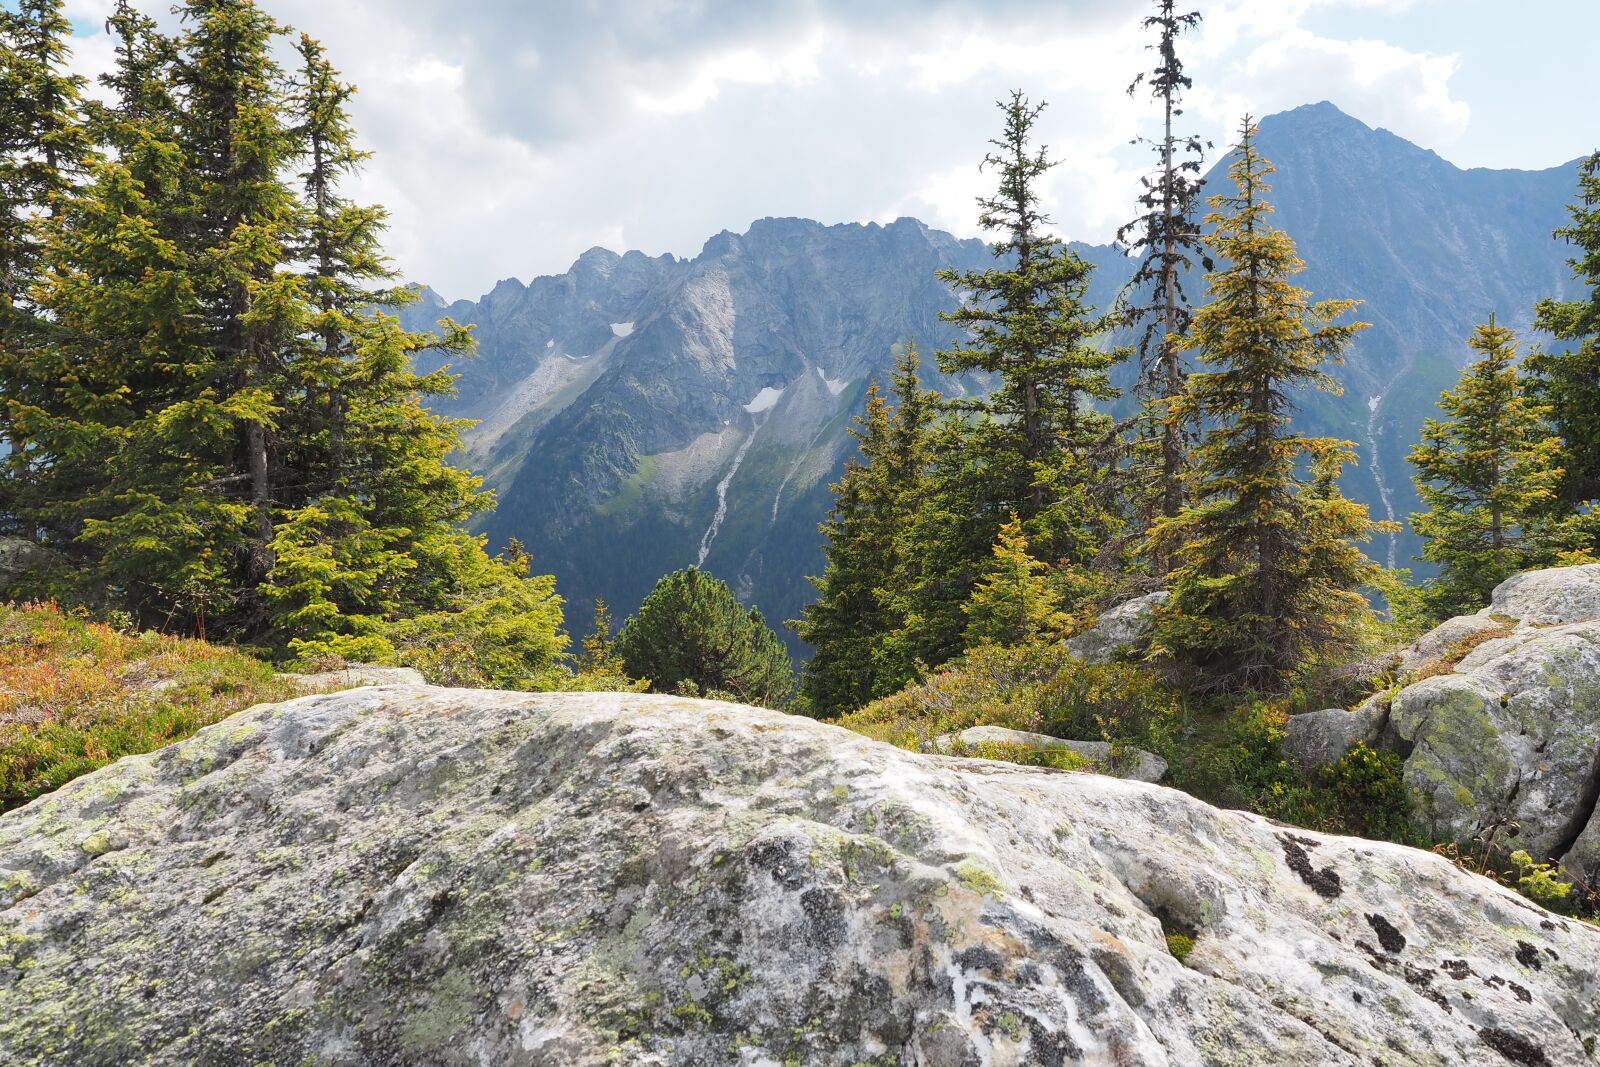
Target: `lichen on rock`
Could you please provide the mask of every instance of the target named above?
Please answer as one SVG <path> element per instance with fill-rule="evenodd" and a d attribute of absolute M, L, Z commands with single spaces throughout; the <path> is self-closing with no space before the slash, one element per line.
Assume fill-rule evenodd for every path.
<path fill-rule="evenodd" d="M 249 1063 L 514 1065 L 883 1064 L 1460 1064 L 1533 1053 L 1554 1066 L 1589 1063 L 1584 1043 L 1600 1035 L 1600 931 L 1549 914 L 1432 854 L 1374 842 L 1295 832 L 1149 784 L 899 750 L 825 724 L 734 705 L 632 694 L 522 694 L 393 686 L 317 696 L 250 710 L 163 751 L 122 761 L 0 818 L 0 1061 L 8 1065 Z"/>

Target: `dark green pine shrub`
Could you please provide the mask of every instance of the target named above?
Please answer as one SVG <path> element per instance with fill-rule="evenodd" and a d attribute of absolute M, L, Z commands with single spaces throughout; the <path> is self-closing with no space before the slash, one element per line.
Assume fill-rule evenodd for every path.
<path fill-rule="evenodd" d="M 626 621 L 614 644 L 628 677 L 649 680 L 652 691 L 722 697 L 761 706 L 779 707 L 793 692 L 793 670 L 785 646 L 757 609 L 743 607 L 726 583 L 692 566 L 663 577 L 635 614 Z"/>

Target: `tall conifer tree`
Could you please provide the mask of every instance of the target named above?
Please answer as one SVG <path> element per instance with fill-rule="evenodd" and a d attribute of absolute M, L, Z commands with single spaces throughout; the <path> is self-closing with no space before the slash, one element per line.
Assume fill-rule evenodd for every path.
<path fill-rule="evenodd" d="M 808 712 L 824 717 L 851 711 L 902 686 L 907 679 L 884 658 L 883 643 L 902 623 L 889 591 L 906 568 L 900 554 L 906 545 L 905 534 L 920 503 L 927 474 L 930 424 L 935 414 L 935 396 L 921 387 L 918 351 L 912 345 L 897 358 L 890 397 L 885 397 L 875 381 L 868 386 L 866 407 L 852 431 L 858 442 L 859 458 L 851 460 L 834 488 L 835 503 L 822 527 L 827 565 L 823 575 L 813 580 L 818 596 L 795 625 L 799 637 L 813 646 L 814 654 L 803 674 L 801 691 Z"/>
<path fill-rule="evenodd" d="M 94 155 L 83 120 L 82 79 L 65 71 L 71 27 L 64 13 L 64 0 L 18 0 L 14 8 L 0 8 L 0 379 L 14 383 L 14 389 L 0 395 L 0 439 L 8 450 L 0 483 L 0 528 L 31 537 L 39 532 L 16 518 L 17 494 L 38 475 L 34 456 L 14 432 L 15 403 L 36 402 L 56 384 L 30 372 L 30 354 L 50 331 L 49 321 L 38 306 L 36 288 L 43 270 L 42 253 L 48 223 L 69 209 L 74 189 Z"/>
<path fill-rule="evenodd" d="M 1197 218 L 1205 144 L 1199 137 L 1177 133 L 1176 122 L 1183 114 L 1183 92 L 1193 86 L 1176 49 L 1179 36 L 1201 22 L 1199 12 L 1178 13 L 1175 0 L 1156 0 L 1156 13 L 1143 20 L 1143 26 L 1158 33 L 1156 67 L 1138 76 L 1128 89 L 1130 97 L 1144 86 L 1161 107 L 1163 122 L 1160 140 L 1139 139 L 1155 152 L 1158 168 L 1142 180 L 1141 214 L 1117 233 L 1140 260 L 1128 287 L 1132 302 L 1124 310 L 1139 332 L 1138 396 L 1142 407 L 1135 429 L 1132 511 L 1141 531 L 1157 517 L 1176 517 L 1184 502 L 1184 470 L 1194 428 L 1178 402 L 1184 392 L 1188 370 L 1181 341 L 1194 318 L 1183 280 L 1196 265 L 1212 270 Z M 1151 560 L 1158 574 L 1166 572 L 1165 559 Z"/>
<path fill-rule="evenodd" d="M 1536 395 L 1549 409 L 1553 423 L 1564 443 L 1561 460 L 1565 473 L 1560 496 L 1570 510 L 1600 499 L 1600 151 L 1583 160 L 1579 167 L 1579 200 L 1568 208 L 1572 222 L 1555 233 L 1576 247 L 1577 254 L 1569 261 L 1575 277 L 1587 291 L 1577 299 L 1569 301 L 1547 299 L 1538 304 L 1535 326 L 1563 344 L 1564 351 L 1532 354 L 1528 360 Z"/>
<path fill-rule="evenodd" d="M 1116 357 L 1094 343 L 1112 325 L 1086 302 L 1092 266 L 1047 231 L 1051 219 L 1041 209 L 1039 183 L 1054 165 L 1045 146 L 1034 146 L 1034 128 L 1043 108 L 1016 92 L 1000 105 L 1005 128 L 983 163 L 1000 175 L 996 194 L 979 199 L 979 225 L 999 235 L 992 251 L 1001 264 L 981 271 L 942 271 L 939 277 L 969 295 L 960 308 L 942 317 L 967 331 L 968 339 L 939 354 L 939 368 L 949 375 L 982 370 L 998 377 L 993 392 L 965 407 L 986 417 L 974 423 L 966 446 L 981 456 L 988 473 L 992 512 L 984 538 L 985 556 L 1004 517 L 1015 511 L 1044 557 L 1084 562 L 1095 555 L 1106 524 L 1095 515 L 1089 492 L 1091 453 L 1109 425 L 1090 405 L 1116 397 L 1107 374 Z"/>
<path fill-rule="evenodd" d="M 1438 403 L 1447 418 L 1426 420 L 1421 440 L 1408 457 L 1416 468 L 1416 488 L 1428 511 L 1412 516 L 1412 524 L 1423 541 L 1423 558 L 1440 565 L 1440 574 L 1424 586 L 1425 603 L 1438 618 L 1470 613 L 1483 607 L 1495 585 L 1521 570 L 1553 563 L 1572 524 L 1561 520 L 1555 505 L 1562 480 L 1561 439 L 1548 427 L 1549 410 L 1529 397 L 1517 365 L 1515 334 L 1492 318 L 1478 328 L 1468 343 L 1482 357 L 1465 368 L 1456 389 L 1445 392 Z"/>
<path fill-rule="evenodd" d="M 110 18 L 119 65 L 106 80 L 116 99 L 93 109 L 89 127 L 111 151 L 91 162 L 88 183 L 42 226 L 36 297 L 51 328 L 17 358 L 0 362 L 0 388 L 12 437 L 14 518 L 64 554 L 86 596 L 128 607 L 149 623 L 260 643 L 303 657 L 334 655 L 415 662 L 450 680 L 507 685 L 535 683 L 565 647 L 552 578 L 528 576 L 525 552 L 492 558 L 461 523 L 493 503 L 477 478 L 450 465 L 461 424 L 429 414 L 422 401 L 452 388 L 448 370 L 416 375 L 411 358 L 422 349 L 466 350 L 468 333 L 446 320 L 435 333 L 408 333 L 384 308 L 405 302 L 381 253 L 382 210 L 347 201 L 338 183 L 361 162 L 345 108 L 349 93 L 314 42 L 301 40 L 301 76 L 289 78 L 272 60 L 282 30 L 248 0 L 190 0 L 179 36 L 169 40 L 124 2 Z"/>
<path fill-rule="evenodd" d="M 1212 301 L 1198 311 L 1188 342 L 1208 369 L 1192 373 L 1184 402 L 1207 427 L 1189 477 L 1193 504 L 1157 525 L 1153 535 L 1158 549 L 1172 556 L 1172 596 L 1158 629 L 1158 649 L 1202 671 L 1208 686 L 1275 690 L 1310 656 L 1331 652 L 1361 603 L 1359 587 L 1374 577 L 1377 568 L 1350 544 L 1382 527 L 1337 492 L 1336 471 L 1352 457 L 1349 443 L 1305 437 L 1292 429 L 1293 391 L 1308 386 L 1337 389 L 1325 367 L 1338 361 L 1364 323 L 1335 323 L 1357 305 L 1353 300 L 1312 301 L 1288 279 L 1303 268 L 1290 237 L 1270 225 L 1266 178 L 1274 169 L 1255 147 L 1256 128 L 1247 118 L 1229 170 L 1236 192 L 1211 197 L 1212 248 L 1224 265 L 1210 275 Z M 1310 482 L 1298 470 L 1305 460 L 1313 460 Z"/>

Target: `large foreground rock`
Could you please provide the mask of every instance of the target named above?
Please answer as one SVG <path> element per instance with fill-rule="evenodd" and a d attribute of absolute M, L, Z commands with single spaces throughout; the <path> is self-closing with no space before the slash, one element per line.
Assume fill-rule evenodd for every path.
<path fill-rule="evenodd" d="M 1428 852 L 1292 830 L 1152 785 L 897 750 L 821 723 L 724 704 L 624 694 L 542 696 L 390 686 L 357 690 L 250 710 L 156 754 L 126 759 L 0 818 L 0 1063 L 21 1065 L 226 1064 L 323 1065 L 886 1064 L 1317 1065 L 1444 1067 L 1465 1064 L 1592 1064 L 1584 1045 L 1600 1035 L 1600 930 L 1557 918 Z M 1195 938 L 1183 962 L 1169 952 L 1162 925 Z"/>

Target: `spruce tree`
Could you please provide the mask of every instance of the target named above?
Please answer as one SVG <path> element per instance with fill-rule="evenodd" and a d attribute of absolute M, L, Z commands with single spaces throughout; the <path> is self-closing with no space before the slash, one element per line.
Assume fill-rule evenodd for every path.
<path fill-rule="evenodd" d="M 42 252 L 50 223 L 68 210 L 77 185 L 93 158 L 82 107 L 83 79 L 66 72 L 71 27 L 62 0 L 23 0 L 0 10 L 0 380 L 12 386 L 0 394 L 0 444 L 7 450 L 0 479 L 0 531 L 34 537 L 39 532 L 17 517 L 17 494 L 38 475 L 36 458 L 12 427 L 17 404 L 37 403 L 58 384 L 30 371 L 30 355 L 50 331 L 51 323 L 38 304 L 36 289 L 43 271 Z"/>
<path fill-rule="evenodd" d="M 1424 585 L 1424 604 L 1437 618 L 1469 613 L 1483 607 L 1495 585 L 1519 571 L 1553 563 L 1571 522 L 1560 522 L 1555 505 L 1563 477 L 1561 439 L 1549 428 L 1550 409 L 1533 400 L 1518 369 L 1515 334 L 1491 317 L 1467 342 L 1482 357 L 1465 368 L 1456 389 L 1444 392 L 1438 404 L 1446 418 L 1426 420 L 1421 439 L 1410 455 L 1419 496 L 1429 510 L 1411 517 L 1413 526 L 1423 541 L 1423 558 L 1440 566 L 1440 574 Z"/>
<path fill-rule="evenodd" d="M 1001 528 L 993 550 L 992 561 L 964 607 L 968 620 L 966 639 L 969 646 L 984 644 L 1011 645 L 1031 643 L 1059 632 L 1065 622 L 1058 595 L 1045 578 L 1045 566 L 1032 556 L 1019 519 L 1014 517 Z"/>
<path fill-rule="evenodd" d="M 1535 327 L 1563 343 L 1560 351 L 1534 353 L 1527 359 L 1538 401 L 1548 408 L 1552 424 L 1564 443 L 1560 461 L 1565 473 L 1560 492 L 1563 504 L 1572 511 L 1600 498 L 1600 151 L 1584 160 L 1579 167 L 1580 199 L 1568 208 L 1572 222 L 1555 233 L 1575 246 L 1578 254 L 1569 260 L 1575 277 L 1587 291 L 1578 299 L 1567 301 L 1546 299 L 1537 306 Z"/>
<path fill-rule="evenodd" d="M 929 427 L 935 413 L 935 396 L 921 388 L 919 356 L 913 344 L 897 358 L 890 397 L 885 397 L 876 380 L 868 385 L 865 410 L 852 429 L 859 449 L 834 487 L 834 504 L 821 529 L 827 563 L 822 577 L 812 579 L 818 595 L 794 626 L 799 637 L 813 646 L 814 654 L 803 673 L 801 691 L 807 713 L 827 717 L 854 710 L 904 684 L 907 679 L 884 662 L 884 640 L 902 624 L 887 591 L 904 569 L 899 555 L 904 533 L 919 505 L 927 467 Z"/>
<path fill-rule="evenodd" d="M 979 226 L 999 235 L 991 250 L 1000 264 L 982 271 L 941 271 L 939 277 L 968 296 L 960 308 L 941 317 L 963 329 L 967 337 L 939 355 L 939 368 L 947 374 L 983 372 L 997 376 L 994 388 L 985 398 L 963 405 L 968 413 L 980 415 L 963 447 L 983 458 L 991 499 L 983 556 L 1005 516 L 1016 511 L 1045 558 L 1083 563 L 1096 556 L 1106 523 L 1094 507 L 1092 455 L 1110 423 L 1090 405 L 1116 397 L 1107 373 L 1118 355 L 1098 348 L 1094 340 L 1112 325 L 1085 301 L 1093 266 L 1048 232 L 1050 218 L 1041 210 L 1039 183 L 1054 165 L 1045 146 L 1033 147 L 1033 130 L 1044 107 L 1016 92 L 1000 105 L 1005 129 L 983 161 L 1000 175 L 996 194 L 979 199 Z"/>
<path fill-rule="evenodd" d="M 413 662 L 443 680 L 502 685 L 536 685 L 562 656 L 561 611 L 551 577 L 528 575 L 528 556 L 516 549 L 495 557 L 462 524 L 493 503 L 477 478 L 449 464 L 463 424 L 430 414 L 424 402 L 453 388 L 447 368 L 419 376 L 412 361 L 423 350 L 466 351 L 468 333 L 446 320 L 436 332 L 409 333 L 385 309 L 406 302 L 381 252 L 382 210 L 346 200 L 338 186 L 361 161 L 345 109 L 349 93 L 314 42 L 302 38 L 300 75 L 288 76 L 272 60 L 282 30 L 247 0 L 193 0 L 178 38 L 168 39 L 124 3 L 111 18 L 119 66 L 107 80 L 115 99 L 93 109 L 90 126 L 110 151 L 92 163 L 86 185 L 44 227 L 37 298 L 51 329 L 19 358 L 0 364 L 0 386 L 15 445 L 14 514 L 67 557 L 84 598 L 128 608 L 147 624 L 249 641 L 301 658 L 342 657 Z"/>
<path fill-rule="evenodd" d="M 793 688 L 792 668 L 785 647 L 756 609 L 743 607 L 725 582 L 692 567 L 664 576 L 617 635 L 616 648 L 630 677 L 648 680 L 653 691 L 727 697 L 750 704 L 777 708 L 787 699 Z"/>
<path fill-rule="evenodd" d="M 1171 598 L 1157 628 L 1157 651 L 1200 671 L 1206 688 L 1275 690 L 1308 658 L 1332 653 L 1349 632 L 1360 589 L 1378 569 L 1357 550 L 1330 551 L 1382 528 L 1337 492 L 1336 471 L 1350 457 L 1348 443 L 1306 437 L 1293 430 L 1294 390 L 1308 386 L 1337 389 L 1325 367 L 1338 361 L 1364 323 L 1337 323 L 1357 302 L 1336 299 L 1317 303 L 1288 279 L 1303 268 L 1290 237 L 1270 225 L 1266 178 L 1273 169 L 1255 147 L 1256 127 L 1246 118 L 1229 170 L 1237 191 L 1210 198 L 1211 247 L 1224 266 L 1208 275 L 1213 299 L 1196 314 L 1188 343 L 1208 369 L 1192 373 L 1183 405 L 1207 427 L 1190 473 L 1191 506 L 1158 523 L 1152 535 L 1158 550 L 1171 554 Z M 1310 481 L 1298 469 L 1306 460 L 1315 460 Z"/>
<path fill-rule="evenodd" d="M 1140 138 L 1158 156 L 1157 170 L 1142 179 L 1141 214 L 1118 231 L 1118 237 L 1139 259 L 1127 290 L 1130 302 L 1123 308 L 1130 324 L 1138 328 L 1138 395 L 1141 410 L 1135 424 L 1134 465 L 1130 482 L 1133 518 L 1140 534 L 1158 517 L 1176 517 L 1184 502 L 1184 470 L 1195 427 L 1179 402 L 1185 390 L 1188 369 L 1181 342 L 1194 317 L 1183 280 L 1196 265 L 1209 272 L 1212 268 L 1197 218 L 1205 144 L 1199 137 L 1176 133 L 1175 121 L 1183 115 L 1182 96 L 1193 85 L 1177 52 L 1177 38 L 1202 20 L 1199 12 L 1177 13 L 1175 0 L 1156 0 L 1156 13 L 1143 20 L 1143 27 L 1158 32 L 1156 67 L 1139 75 L 1127 90 L 1130 96 L 1145 86 L 1160 105 L 1163 117 L 1162 136 L 1156 141 Z M 1166 560 L 1158 557 L 1149 561 L 1158 575 L 1166 573 Z"/>
<path fill-rule="evenodd" d="M 896 537 L 896 567 L 882 591 L 897 626 L 884 639 L 878 655 L 878 680 L 897 688 L 963 653 L 967 618 L 963 608 L 991 559 L 992 548 L 1002 521 L 997 499 L 1005 496 L 986 457 L 973 443 L 993 438 L 984 418 L 970 426 L 959 414 L 947 413 L 929 429 L 929 464 L 915 505 Z"/>
<path fill-rule="evenodd" d="M 72 26 L 64 13 L 64 0 L 18 0 L 14 9 L 0 7 L 0 341 L 14 333 L 31 306 L 29 288 L 37 278 L 41 243 L 40 219 L 62 214 L 92 154 L 84 119 L 82 99 L 83 79 L 66 71 Z"/>

